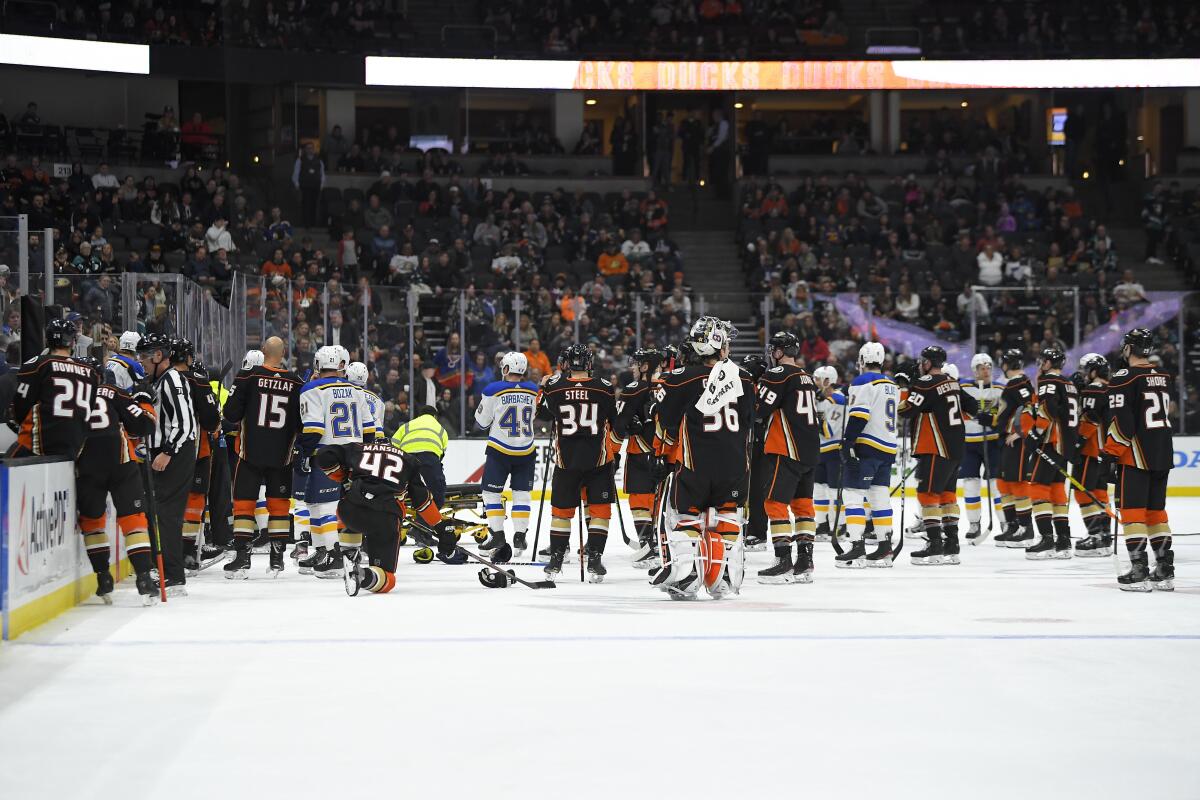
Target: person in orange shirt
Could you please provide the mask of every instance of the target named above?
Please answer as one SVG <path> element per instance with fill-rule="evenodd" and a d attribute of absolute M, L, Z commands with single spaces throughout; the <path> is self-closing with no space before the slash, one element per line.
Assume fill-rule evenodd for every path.
<path fill-rule="evenodd" d="M 540 340 L 536 338 L 529 339 L 529 347 L 523 354 L 526 358 L 530 368 L 538 371 L 541 376 L 546 376 L 552 373 L 551 363 L 546 353 L 540 348 Z"/>
<path fill-rule="evenodd" d="M 597 266 L 600 273 L 605 276 L 626 275 L 629 271 L 629 263 L 625 256 L 620 252 L 617 244 L 613 241 L 597 259 Z"/>
<path fill-rule="evenodd" d="M 282 248 L 276 248 L 271 259 L 263 263 L 261 270 L 262 276 L 280 275 L 289 279 L 293 276 L 290 265 L 284 257 L 284 252 Z"/>

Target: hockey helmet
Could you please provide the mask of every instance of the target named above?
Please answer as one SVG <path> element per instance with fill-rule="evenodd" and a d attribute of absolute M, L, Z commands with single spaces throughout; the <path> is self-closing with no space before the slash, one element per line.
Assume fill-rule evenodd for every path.
<path fill-rule="evenodd" d="M 824 365 L 817 368 L 813 373 L 813 377 L 822 388 L 836 384 L 838 380 L 838 373 L 836 368 L 830 365 Z"/>
<path fill-rule="evenodd" d="M 137 353 L 151 353 L 160 351 L 167 352 L 173 350 L 173 340 L 167 335 L 160 333 L 150 333 L 140 339 L 137 349 Z"/>
<path fill-rule="evenodd" d="M 261 350 L 253 349 L 247 352 L 243 360 L 242 365 L 242 370 L 248 370 L 263 364 L 265 360 L 264 354 Z"/>
<path fill-rule="evenodd" d="M 80 356 L 73 359 L 76 363 L 90 367 L 99 373 L 103 373 L 103 366 L 97 358 L 90 356 Z"/>
<path fill-rule="evenodd" d="M 1108 378 L 1109 374 L 1109 361 L 1103 356 L 1096 353 L 1088 353 L 1081 357 L 1079 361 L 1079 369 L 1085 376 L 1094 371 L 1101 378 Z"/>
<path fill-rule="evenodd" d="M 981 367 L 985 366 L 990 370 L 995 366 L 991 356 L 987 353 L 980 352 L 973 356 L 970 363 L 970 366 L 973 373 Z"/>
<path fill-rule="evenodd" d="M 1052 368 L 1057 369 L 1061 369 L 1065 363 L 1066 355 L 1062 350 L 1056 347 L 1049 347 L 1042 350 L 1039 357 L 1039 361 L 1043 363 L 1049 363 Z"/>
<path fill-rule="evenodd" d="M 929 345 L 921 351 L 920 358 L 924 361 L 928 361 L 932 368 L 942 368 L 946 363 L 947 355 L 945 349 L 937 345 Z"/>
<path fill-rule="evenodd" d="M 663 357 L 668 365 L 672 365 L 680 361 L 680 352 L 678 347 L 674 345 L 669 344 L 662 348 Z"/>
<path fill-rule="evenodd" d="M 958 381 L 960 377 L 959 369 L 954 363 L 946 363 L 943 368 L 943 372 L 955 381 Z"/>
<path fill-rule="evenodd" d="M 633 354 L 633 361 L 637 364 L 641 365 L 643 364 L 647 365 L 652 373 L 662 363 L 664 356 L 662 351 L 652 348 L 638 348 Z"/>
<path fill-rule="evenodd" d="M 191 341 L 183 337 L 177 337 L 172 340 L 169 356 L 173 363 L 183 363 L 195 355 L 195 348 Z"/>
<path fill-rule="evenodd" d="M 788 331 L 780 331 L 772 335 L 768 345 L 768 352 L 772 353 L 776 350 L 780 350 L 785 357 L 794 357 L 798 355 L 800 351 L 800 341 L 796 335 Z"/>
<path fill-rule="evenodd" d="M 319 371 L 339 370 L 341 364 L 340 355 L 334 346 L 323 346 L 318 349 L 314 355 L 314 366 Z"/>
<path fill-rule="evenodd" d="M 337 368 L 338 369 L 345 369 L 350 362 L 350 355 L 347 349 L 340 345 L 334 345 L 333 348 L 337 354 L 339 362 Z"/>
<path fill-rule="evenodd" d="M 1131 356 L 1148 357 L 1153 353 L 1154 343 L 1153 333 L 1148 328 L 1134 328 L 1125 334 L 1122 341 L 1123 349 L 1127 358 Z"/>
<path fill-rule="evenodd" d="M 368 378 L 368 369 L 364 362 L 352 362 L 346 366 L 346 375 L 347 381 L 356 386 L 363 387 L 366 385 Z"/>
<path fill-rule="evenodd" d="M 882 344 L 871 341 L 863 344 L 860 348 L 857 361 L 860 370 L 864 370 L 868 365 L 875 366 L 881 366 L 886 359 L 886 353 Z"/>
<path fill-rule="evenodd" d="M 500 366 L 502 371 L 512 375 L 525 375 L 528 371 L 528 360 L 527 356 L 520 352 L 513 351 L 506 354 L 501 359 Z"/>
<path fill-rule="evenodd" d="M 76 342 L 77 330 L 73 323 L 65 319 L 53 319 L 47 322 L 45 330 L 45 343 L 48 348 L 72 348 Z"/>
<path fill-rule="evenodd" d="M 577 343 L 569 346 L 563 351 L 562 359 L 565 369 L 572 372 L 581 371 L 590 373 L 593 365 L 594 356 L 591 350 L 587 345 Z"/>
<path fill-rule="evenodd" d="M 1003 369 L 1008 370 L 1018 370 L 1023 368 L 1024 364 L 1024 356 L 1021 350 L 1016 348 L 1011 348 L 1003 352 L 1001 359 L 1001 364 Z"/>
<path fill-rule="evenodd" d="M 136 350 L 141 339 L 141 335 L 134 331 L 127 331 L 120 334 L 118 347 L 121 352 L 132 352 Z"/>
<path fill-rule="evenodd" d="M 716 317 L 710 316 L 702 316 L 693 324 L 685 341 L 685 345 L 697 356 L 702 358 L 717 355 L 728 346 L 730 339 L 729 326 Z"/>

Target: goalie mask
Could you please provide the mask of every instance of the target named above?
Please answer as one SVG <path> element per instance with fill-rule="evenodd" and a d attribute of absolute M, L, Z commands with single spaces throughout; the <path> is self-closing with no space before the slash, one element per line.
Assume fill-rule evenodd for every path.
<path fill-rule="evenodd" d="M 693 325 L 685 342 L 695 355 L 701 358 L 706 358 L 721 354 L 728 346 L 731 339 L 731 326 L 716 317 L 705 316 L 698 319 Z"/>

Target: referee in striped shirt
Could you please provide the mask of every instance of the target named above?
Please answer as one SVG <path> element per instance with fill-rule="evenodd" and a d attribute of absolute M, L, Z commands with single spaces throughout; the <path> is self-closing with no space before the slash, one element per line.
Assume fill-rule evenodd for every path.
<path fill-rule="evenodd" d="M 164 564 L 164 579 L 169 595 L 186 595 L 182 532 L 188 492 L 193 482 L 196 461 L 198 428 L 187 371 L 187 352 L 183 342 L 161 334 L 149 334 L 140 341 L 137 350 L 155 398 L 156 428 L 150 436 L 148 445 L 159 534 Z"/>

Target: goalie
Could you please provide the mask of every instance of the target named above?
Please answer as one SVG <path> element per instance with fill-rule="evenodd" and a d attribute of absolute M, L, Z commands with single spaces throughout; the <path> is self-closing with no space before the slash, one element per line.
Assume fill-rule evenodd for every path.
<path fill-rule="evenodd" d="M 401 531 L 406 512 L 405 502 L 412 502 L 415 513 L 436 536 L 438 557 L 448 563 L 462 563 L 463 557 L 456 553 L 457 538 L 448 521 L 441 519 L 440 512 L 420 476 L 418 462 L 388 442 L 378 441 L 366 444 L 327 445 L 316 453 L 315 463 L 332 481 L 345 487 L 336 510 L 343 526 L 339 538 L 348 590 L 353 596 L 361 588 L 374 593 L 388 593 L 395 587 L 395 574 L 402 537 Z M 364 549 L 367 555 L 365 564 L 361 556 Z"/>

